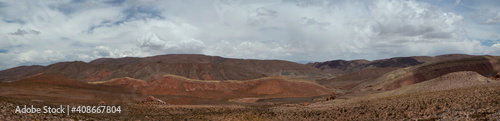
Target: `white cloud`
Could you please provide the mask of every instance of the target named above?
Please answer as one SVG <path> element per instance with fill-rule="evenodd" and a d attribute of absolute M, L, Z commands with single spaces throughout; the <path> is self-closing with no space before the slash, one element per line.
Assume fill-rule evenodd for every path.
<path fill-rule="evenodd" d="M 500 48 L 500 43 L 495 43 L 497 44 L 494 44 L 490 47 L 499 48 Z"/>
<path fill-rule="evenodd" d="M 160 40 L 154 33 L 150 32 L 149 32 L 138 39 L 139 45 L 141 48 L 145 48 L 149 49 L 158 50 L 163 49 L 166 43 L 164 40 Z M 169 46 L 174 46 L 170 44 L 169 44 Z"/>
<path fill-rule="evenodd" d="M 26 1 L 6 2 L 6 6 L 0 8 L 0 30 L 1 36 L 0 47 L 7 48 L 8 53 L 0 53 L 1 69 L 18 65 L 45 64 L 61 61 L 81 60 L 86 61 L 103 57 L 149 56 L 161 54 L 182 53 L 193 53 L 242 58 L 300 60 L 322 61 L 336 59 L 376 59 L 398 56 L 431 55 L 454 53 L 479 54 L 500 54 L 497 50 L 499 45 L 485 46 L 475 39 L 479 37 L 491 39 L 497 31 L 493 25 L 487 26 L 477 23 L 498 23 L 499 12 L 495 11 L 489 18 L 470 23 L 470 18 L 454 11 L 442 10 L 440 5 L 411 0 L 386 0 L 364 1 L 337 0 L 295 1 L 241 1 L 225 2 L 220 0 L 212 1 L 127 1 L 117 4 L 109 4 L 99 1 L 74 3 L 75 1 L 49 1 L 34 2 Z M 455 4 L 466 5 L 465 1 L 456 0 Z"/>

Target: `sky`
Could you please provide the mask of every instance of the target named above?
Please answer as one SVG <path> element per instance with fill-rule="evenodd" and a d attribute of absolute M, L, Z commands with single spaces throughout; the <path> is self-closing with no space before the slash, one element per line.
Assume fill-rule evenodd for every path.
<path fill-rule="evenodd" d="M 500 55 L 500 1 L 495 0 L 345 0 L 195 0 L 0 0 L 0 70 L 23 65 L 46 65 L 66 61 L 89 61 L 100 58 L 141 57 L 168 54 L 202 54 L 232 58 L 255 59 L 275 59 L 299 62 L 317 62 L 341 59 L 345 60 L 364 59 L 371 60 L 407 56 L 433 56 L 447 54 Z"/>

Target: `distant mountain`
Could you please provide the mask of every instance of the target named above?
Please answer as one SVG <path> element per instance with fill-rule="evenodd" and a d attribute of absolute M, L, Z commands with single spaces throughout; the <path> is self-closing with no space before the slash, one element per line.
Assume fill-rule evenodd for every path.
<path fill-rule="evenodd" d="M 340 75 L 346 73 L 357 72 L 366 69 L 396 67 L 400 68 L 405 67 L 412 66 L 421 64 L 446 60 L 458 59 L 463 58 L 473 57 L 473 55 L 459 54 L 449 54 L 447 55 L 442 55 L 433 57 L 425 56 L 400 57 L 370 61 L 366 60 L 354 60 L 350 61 L 342 60 L 335 60 L 323 62 L 308 63 L 307 65 L 317 68 L 334 75 Z"/>
<path fill-rule="evenodd" d="M 170 98 L 181 96 L 228 101 L 238 101 L 250 99 L 291 98 L 324 96 L 332 94 L 342 97 L 357 96 L 378 92 L 391 91 L 389 95 L 396 95 L 422 91 L 444 89 L 448 90 L 476 85 L 484 85 L 491 82 L 497 77 L 500 70 L 500 57 L 493 56 L 445 55 L 430 57 L 423 56 L 401 57 L 371 61 L 363 60 L 346 61 L 338 60 L 319 63 L 310 63 L 306 65 L 293 62 L 277 60 L 262 60 L 234 59 L 215 56 L 179 54 L 138 58 L 131 57 L 121 58 L 105 58 L 97 59 L 88 63 L 79 61 L 69 62 L 62 62 L 46 66 L 22 66 L 0 71 L 0 82 L 9 82 L 0 84 L 0 96 L 18 96 L 23 97 L 28 94 L 35 97 L 47 97 L 44 99 L 55 99 L 52 97 L 66 97 L 70 100 L 74 100 L 72 96 L 60 96 L 61 94 L 68 95 L 94 95 L 94 102 L 104 99 L 108 100 L 115 99 L 107 93 L 115 96 L 123 94 L 136 94 L 166 96 Z M 89 97 L 75 100 L 86 101 L 93 98 Z"/>
<path fill-rule="evenodd" d="M 216 56 L 212 56 L 189 54 L 172 54 L 170 55 L 163 55 L 141 58 L 130 57 L 120 58 L 105 58 L 97 59 L 88 63 L 79 61 L 69 62 L 62 62 L 46 66 L 22 66 L 0 71 L 0 82 L 9 82 L 19 80 L 29 76 L 44 73 L 50 73 L 61 74 L 76 80 L 83 82 L 103 81 L 115 78 L 129 77 L 147 81 L 151 81 L 160 78 L 164 75 L 171 74 L 193 79 L 206 80 L 245 80 L 254 79 L 271 76 L 287 76 L 295 78 L 302 78 L 311 80 L 328 77 L 328 74 L 316 68 L 288 61 L 274 60 L 259 60 L 237 59 L 224 58 Z"/>
<path fill-rule="evenodd" d="M 314 62 L 315 61 L 302 60 L 298 61 L 294 61 L 294 62 L 302 64 L 306 64 Z"/>
<path fill-rule="evenodd" d="M 406 86 L 427 81 L 433 79 L 437 78 L 450 73 L 464 71 L 471 71 L 481 75 L 485 77 L 495 77 L 500 70 L 500 57 L 492 56 L 474 56 L 476 57 L 458 59 L 448 60 L 429 63 L 408 67 L 389 72 L 375 79 L 361 83 L 357 85 L 352 89 L 356 90 L 367 91 L 374 90 L 380 90 L 384 91 L 397 89 Z"/>

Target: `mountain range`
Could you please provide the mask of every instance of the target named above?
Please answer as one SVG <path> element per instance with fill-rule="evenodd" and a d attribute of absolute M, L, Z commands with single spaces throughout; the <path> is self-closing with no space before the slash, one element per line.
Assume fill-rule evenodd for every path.
<path fill-rule="evenodd" d="M 336 60 L 303 64 L 280 60 L 269 60 L 237 59 L 195 54 L 172 54 L 147 57 L 103 58 L 87 62 L 78 61 L 57 63 L 45 66 L 21 66 L 0 71 L 0 104 L 4 104 L 5 100 L 16 100 L 13 102 L 27 102 L 19 104 L 36 104 L 93 105 L 102 104 L 127 106 L 128 113 L 135 115 L 146 115 L 164 110 L 176 110 L 158 116 L 180 116 L 172 113 L 187 112 L 206 115 L 205 107 L 214 107 L 211 113 L 234 109 L 217 106 L 244 106 L 252 114 L 264 111 L 282 115 L 318 115 L 333 114 L 351 119 L 373 119 L 356 117 L 357 113 L 366 113 L 368 117 L 374 117 L 385 111 L 384 117 L 390 117 L 395 112 L 405 112 L 409 107 L 413 112 L 425 114 L 429 112 L 449 115 L 445 112 L 439 112 L 442 107 L 450 107 L 449 103 L 433 103 L 433 101 L 447 100 L 454 103 L 455 110 L 469 111 L 466 105 L 473 103 L 480 107 L 474 114 L 481 110 L 499 110 L 500 104 L 494 100 L 500 99 L 496 91 L 500 86 L 500 56 L 452 54 L 431 57 L 425 56 L 399 57 L 369 61 L 370 60 Z M 490 115 L 496 115 L 494 111 L 485 112 L 479 112 L 481 120 Z M 409 114 L 396 113 L 399 118 L 412 117 L 413 113 Z M 424 107 L 431 103 L 440 109 L 428 110 Z M 174 105 L 194 105 L 194 107 L 176 109 Z M 471 96 L 476 94 L 489 95 L 485 97 Z M 469 90 L 483 90 L 475 94 Z M 152 103 L 153 107 L 141 107 Z M 456 101 L 466 99 L 469 103 Z M 371 105 L 358 108 L 366 103 Z M 290 113 L 298 110 L 303 113 Z M 350 115 L 339 115 L 347 112 Z M 453 113 L 454 111 L 446 109 L 446 111 Z M 160 108 L 160 111 L 150 110 Z M 458 99 L 457 94 L 467 94 L 461 95 Z M 407 106 L 405 101 L 410 101 Z M 393 107 L 388 109 L 383 107 Z M 427 98 L 418 98 L 423 96 Z"/>
<path fill-rule="evenodd" d="M 466 71 L 473 71 L 485 77 L 491 77 L 498 73 L 499 69 L 498 57 L 492 56 L 478 56 L 459 54 L 442 55 L 433 57 L 423 56 L 401 57 L 369 61 L 365 60 L 337 60 L 304 64 L 278 60 L 267 60 L 235 59 L 212 56 L 192 54 L 173 54 L 139 58 L 134 57 L 116 58 L 105 58 L 97 59 L 87 63 L 82 61 L 62 62 L 46 66 L 22 66 L 0 71 L 0 82 L 13 82 L 27 80 L 39 80 L 37 82 L 46 82 L 46 84 L 60 84 L 71 85 L 71 83 L 63 83 L 65 79 L 80 82 L 74 84 L 91 86 L 95 85 L 112 86 L 137 93 L 153 95 L 186 95 L 204 98 L 217 98 L 230 99 L 250 97 L 270 98 L 287 97 L 301 97 L 325 95 L 339 90 L 350 91 L 387 91 L 397 89 L 405 86 L 430 80 L 453 72 Z M 53 82 L 54 77 L 60 81 Z M 295 88 L 297 87 L 309 87 L 307 88 Z"/>

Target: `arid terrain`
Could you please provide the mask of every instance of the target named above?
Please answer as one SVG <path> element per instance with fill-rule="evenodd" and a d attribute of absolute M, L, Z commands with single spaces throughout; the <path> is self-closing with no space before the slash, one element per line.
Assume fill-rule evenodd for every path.
<path fill-rule="evenodd" d="M 104 58 L 95 60 L 88 63 L 79 61 L 57 63 L 46 66 L 22 66 L 0 71 L 0 120 L 500 120 L 500 56 L 479 56 L 455 54 L 430 57 L 424 56 L 402 57 L 370 61 L 366 60 L 337 60 L 304 64 L 278 60 L 256 60 L 224 58 L 216 56 L 177 54 L 138 58 L 131 57 L 121 58 Z M 87 114 L 73 113 L 69 114 L 15 113 L 16 107 L 25 105 L 37 107 L 50 106 L 121 106 L 121 113 L 91 113 Z"/>

